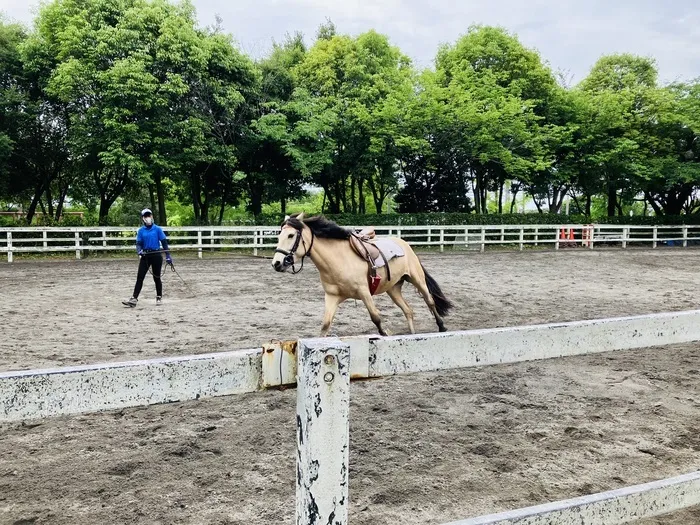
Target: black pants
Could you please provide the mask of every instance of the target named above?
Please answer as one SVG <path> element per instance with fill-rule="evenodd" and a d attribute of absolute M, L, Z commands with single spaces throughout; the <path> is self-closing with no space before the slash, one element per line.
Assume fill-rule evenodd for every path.
<path fill-rule="evenodd" d="M 162 287 L 161 274 L 163 259 L 161 253 L 145 253 L 140 259 L 137 276 L 137 280 L 134 288 L 133 297 L 138 298 L 142 288 L 144 279 L 150 265 L 156 289 L 156 294 L 158 297 L 162 296 Z"/>

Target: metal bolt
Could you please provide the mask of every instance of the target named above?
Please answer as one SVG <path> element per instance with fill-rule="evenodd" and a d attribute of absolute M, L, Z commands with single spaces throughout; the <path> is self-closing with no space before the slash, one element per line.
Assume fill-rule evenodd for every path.
<path fill-rule="evenodd" d="M 332 355 L 326 355 L 324 358 L 324 362 L 325 364 L 330 366 L 331 365 L 334 363 L 334 356 Z"/>
<path fill-rule="evenodd" d="M 324 376 L 324 380 L 326 383 L 330 383 L 332 382 L 334 378 L 334 374 L 331 372 L 327 372 Z"/>

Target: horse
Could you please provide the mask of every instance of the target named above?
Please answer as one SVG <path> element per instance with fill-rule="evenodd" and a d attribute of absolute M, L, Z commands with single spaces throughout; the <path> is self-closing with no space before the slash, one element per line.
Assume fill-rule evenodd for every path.
<path fill-rule="evenodd" d="M 325 294 L 325 311 L 320 333 L 322 338 L 327 335 L 339 305 L 348 299 L 358 299 L 364 303 L 373 322 L 382 336 L 388 335 L 382 324 L 380 315 L 372 296 L 386 293 L 402 311 L 406 318 L 410 332 L 415 333 L 413 310 L 406 302 L 401 292 L 404 282 L 409 282 L 417 289 L 435 318 L 440 333 L 446 331 L 443 318 L 453 306 L 443 293 L 438 284 L 426 270 L 409 244 L 400 238 L 391 238 L 400 248 L 405 255 L 389 259 L 385 265 L 375 270 L 381 279 L 373 292 L 368 281 L 368 263 L 353 250 L 350 241 L 354 234 L 351 229 L 344 228 L 322 216 L 307 217 L 302 213 L 287 216 L 283 221 L 271 267 L 278 272 L 285 272 L 291 269 L 294 274 L 303 269 L 304 260 L 307 256 L 317 267 Z M 297 271 L 295 264 L 302 265 Z"/>

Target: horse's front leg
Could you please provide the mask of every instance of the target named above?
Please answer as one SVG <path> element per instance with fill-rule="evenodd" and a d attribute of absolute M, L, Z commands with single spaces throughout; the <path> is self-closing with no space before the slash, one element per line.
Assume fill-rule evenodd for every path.
<path fill-rule="evenodd" d="M 328 333 L 338 306 L 346 299 L 343 297 L 326 293 L 325 296 L 325 309 L 323 321 L 321 329 L 321 337 L 325 337 Z"/>
<path fill-rule="evenodd" d="M 383 329 L 381 321 L 380 313 L 375 304 L 372 296 L 370 294 L 368 289 L 362 296 L 361 298 L 367 309 L 370 315 L 371 319 L 379 331 L 380 335 L 385 336 L 389 335 L 387 331 Z"/>

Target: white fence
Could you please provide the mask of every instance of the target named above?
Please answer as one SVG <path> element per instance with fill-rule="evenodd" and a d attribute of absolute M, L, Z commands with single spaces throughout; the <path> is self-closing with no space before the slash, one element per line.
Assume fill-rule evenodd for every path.
<path fill-rule="evenodd" d="M 298 440 L 297 525 L 325 523 L 348 525 L 349 379 L 516 362 L 685 342 L 700 341 L 700 310 L 680 312 L 574 322 L 409 336 L 312 339 L 267 345 L 260 349 L 67 368 L 0 373 L 0 422 L 11 421 L 249 392 L 279 385 L 297 383 L 297 434 Z M 452 525 L 569 525 L 612 525 L 654 516 L 700 504 L 700 471 L 684 476 L 555 503 L 457 522 Z"/>
<path fill-rule="evenodd" d="M 441 251 L 471 249 L 483 251 L 490 246 L 509 247 L 521 250 L 529 246 L 543 246 L 557 249 L 576 246 L 588 248 L 603 245 L 620 245 L 623 249 L 630 245 L 656 247 L 661 244 L 687 247 L 700 242 L 700 226 L 689 225 L 669 226 L 597 225 L 563 225 L 467 225 L 445 226 L 379 226 L 375 228 L 379 236 L 399 236 L 414 246 L 435 248 Z M 30 253 L 74 253 L 77 259 L 92 252 L 134 250 L 136 227 L 38 228 L 0 228 L 0 253 L 6 253 L 8 262 L 13 262 L 13 254 Z M 205 227 L 165 227 L 172 250 L 196 250 L 201 258 L 203 250 L 246 250 L 255 253 L 273 249 L 277 241 L 278 228 L 273 226 L 209 226 Z"/>

